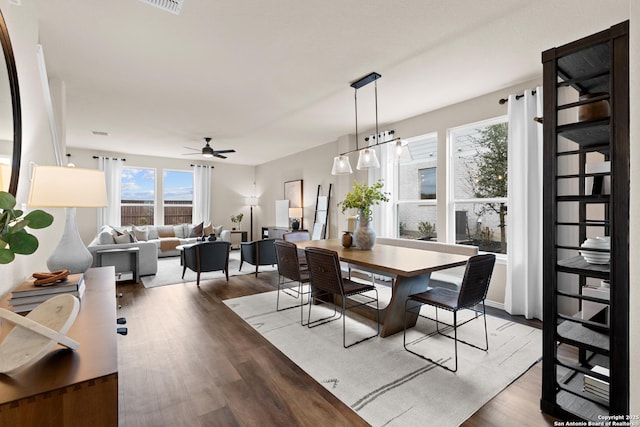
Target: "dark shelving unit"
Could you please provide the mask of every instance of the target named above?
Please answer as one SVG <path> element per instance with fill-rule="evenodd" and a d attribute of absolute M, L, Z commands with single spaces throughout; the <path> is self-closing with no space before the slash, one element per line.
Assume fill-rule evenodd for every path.
<path fill-rule="evenodd" d="M 542 53 L 544 98 L 544 232 L 543 244 L 544 260 L 543 381 L 541 407 L 543 411 L 564 420 L 600 421 L 602 415 L 624 415 L 629 413 L 629 111 L 629 45 L 627 21 L 595 34 Z M 611 239 L 609 264 L 589 264 L 581 254 L 581 245 L 587 237 L 607 236 Z M 610 111 L 608 117 L 598 116 L 580 121 L 577 112 L 595 102 L 609 102 Z M 608 398 L 585 387 L 586 381 L 604 381 L 608 383 Z M 597 186 L 586 185 L 596 180 L 609 179 L 610 190 L 592 194 Z M 608 172 L 586 172 L 587 168 L 601 162 L 609 162 Z M 592 371 L 596 365 L 610 370 L 608 376 Z M 610 288 L 598 287 L 601 281 L 609 281 Z M 569 351 L 559 352 L 560 346 L 566 346 Z M 608 251 L 601 249 L 593 252 L 604 253 Z"/>

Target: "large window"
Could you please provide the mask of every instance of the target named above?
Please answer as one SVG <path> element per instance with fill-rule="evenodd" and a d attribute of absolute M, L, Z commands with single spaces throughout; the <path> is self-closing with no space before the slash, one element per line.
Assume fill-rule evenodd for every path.
<path fill-rule="evenodd" d="M 151 225 L 155 223 L 155 190 L 156 176 L 155 169 L 147 168 L 124 167 L 122 172 L 121 189 L 121 225 Z"/>
<path fill-rule="evenodd" d="M 193 173 L 189 171 L 164 170 L 163 175 L 163 202 L 164 224 L 168 225 L 192 222 L 193 192 Z"/>
<path fill-rule="evenodd" d="M 433 133 L 408 139 L 406 146 L 398 160 L 397 177 L 398 198 L 397 203 L 398 233 L 399 237 L 415 239 L 436 239 L 437 205 L 436 194 L 437 134 Z"/>
<path fill-rule="evenodd" d="M 507 217 L 507 127 L 506 117 L 465 126 L 450 131 L 450 140 L 452 156 L 450 163 L 453 195 L 452 202 L 455 213 L 455 239 L 458 243 L 478 245 L 481 251 L 506 253 Z"/>

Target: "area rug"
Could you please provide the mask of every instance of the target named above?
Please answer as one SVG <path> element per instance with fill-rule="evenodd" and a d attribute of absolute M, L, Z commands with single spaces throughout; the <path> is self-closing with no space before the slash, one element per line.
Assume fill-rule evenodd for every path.
<path fill-rule="evenodd" d="M 168 257 L 158 259 L 158 272 L 154 275 L 142 276 L 141 280 L 145 288 L 149 288 L 187 282 L 195 282 L 197 277 L 196 272 L 187 268 L 183 280 L 182 275 L 183 268 L 180 264 L 180 257 Z M 255 266 L 245 262 L 242 267 L 242 271 L 239 271 L 240 259 L 240 251 L 236 250 L 231 252 L 229 262 L 229 276 L 235 276 L 255 273 Z M 200 281 L 225 278 L 225 274 L 221 271 L 216 271 L 212 272 L 201 273 Z M 268 265 L 259 267 L 259 272 L 266 271 L 277 271 L 277 265 L 272 266 Z"/>
<path fill-rule="evenodd" d="M 541 358 L 541 330 L 487 315 L 490 351 L 486 352 L 458 344 L 459 367 L 457 373 L 447 371 L 404 350 L 402 332 L 386 338 L 377 337 L 346 349 L 342 345 L 342 320 L 336 321 L 310 329 L 300 325 L 300 312 L 298 308 L 276 312 L 276 291 L 226 300 L 225 304 L 306 372 L 373 426 L 458 426 Z M 407 338 L 415 350 L 427 352 L 431 358 L 453 365 L 453 341 L 435 334 L 426 337 L 416 332 L 434 331 L 433 322 L 421 318 L 417 327 L 409 331 Z M 354 319 L 350 313 L 347 322 L 347 343 L 374 331 L 374 324 L 362 318 Z M 458 338 L 484 344 L 483 320 L 479 318 L 458 329 Z M 321 310 L 329 309 L 313 306 L 312 316 L 322 316 Z"/>

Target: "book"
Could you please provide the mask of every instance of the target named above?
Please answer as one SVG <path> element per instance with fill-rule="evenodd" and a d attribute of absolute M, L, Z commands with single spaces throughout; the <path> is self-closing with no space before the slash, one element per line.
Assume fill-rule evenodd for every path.
<path fill-rule="evenodd" d="M 32 278 L 22 283 L 12 291 L 12 298 L 39 295 L 62 293 L 73 291 L 77 291 L 80 283 L 83 282 L 83 273 L 73 274 L 68 276 L 67 280 L 58 284 L 44 287 L 34 285 L 35 279 Z"/>
<path fill-rule="evenodd" d="M 59 292 L 38 296 L 34 296 L 37 298 L 44 298 L 40 301 L 31 302 L 21 301 L 21 300 L 33 297 L 18 298 L 17 301 L 10 300 L 10 304 L 12 309 L 15 313 L 25 313 L 30 311 L 36 308 L 43 302 L 65 292 Z M 81 301 L 86 289 L 86 285 L 82 282 L 78 291 L 72 291 L 67 293 L 74 295 Z"/>
<path fill-rule="evenodd" d="M 585 392 L 591 393 L 605 399 L 609 399 L 609 383 L 606 381 L 597 378 L 590 375 L 585 374 L 583 381 L 584 381 L 583 388 Z M 592 372 L 600 374 L 609 377 L 609 369 L 596 365 L 591 370 Z"/>
<path fill-rule="evenodd" d="M 86 286 L 83 280 L 79 285 L 78 289 L 73 291 L 65 292 L 61 292 L 45 294 L 24 296 L 19 295 L 12 295 L 12 298 L 9 299 L 9 304 L 13 306 L 36 303 L 40 303 L 45 301 L 54 296 L 61 293 L 68 293 L 77 297 L 81 298 L 84 292 Z"/>

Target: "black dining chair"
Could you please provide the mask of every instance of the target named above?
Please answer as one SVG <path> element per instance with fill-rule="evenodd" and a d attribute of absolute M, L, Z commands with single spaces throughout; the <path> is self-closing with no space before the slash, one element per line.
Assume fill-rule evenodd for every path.
<path fill-rule="evenodd" d="M 309 306 L 307 326 L 311 328 L 342 318 L 343 322 L 343 347 L 347 348 L 364 341 L 378 336 L 380 332 L 378 293 L 376 287 L 370 284 L 358 283 L 342 277 L 339 258 L 337 252 L 322 248 L 308 247 L 305 250 L 310 277 L 311 291 L 311 299 Z M 346 311 L 357 307 L 368 306 L 374 302 L 376 306 L 376 318 L 377 330 L 376 334 L 363 338 L 347 345 L 346 340 Z M 316 303 L 326 303 L 330 298 L 335 310 L 333 315 L 311 321 L 311 308 Z M 335 298 L 339 298 L 340 309 L 340 315 L 336 317 L 337 309 Z M 362 301 L 357 301 L 347 298 L 357 295 Z M 375 293 L 375 297 L 365 294 L 369 292 Z"/>
<path fill-rule="evenodd" d="M 296 244 L 286 241 L 279 240 L 274 243 L 276 251 L 279 276 L 276 309 L 280 311 L 296 307 L 300 307 L 301 325 L 305 325 L 303 319 L 303 312 L 305 304 L 304 298 L 306 294 L 309 301 L 310 287 L 307 285 L 310 281 L 309 273 L 306 264 L 302 265 L 299 260 Z M 281 292 L 296 299 L 300 298 L 300 303 L 296 305 L 284 308 L 280 308 L 280 296 Z"/>
<path fill-rule="evenodd" d="M 488 351 L 488 339 L 485 308 L 485 302 L 495 262 L 495 254 L 474 255 L 468 260 L 461 286 L 459 291 L 438 287 L 434 287 L 420 293 L 409 295 L 405 304 L 403 342 L 404 348 L 411 353 L 431 362 L 452 372 L 456 372 L 458 368 L 458 351 L 457 344 L 460 342 L 484 351 Z M 438 334 L 454 340 L 454 353 L 455 365 L 453 369 L 426 356 L 408 348 L 406 340 L 407 324 L 407 313 L 413 313 L 419 316 L 436 322 L 436 330 Z M 457 338 L 457 329 L 461 326 L 480 316 L 484 319 L 485 345 L 484 348 Z M 442 309 L 453 313 L 453 323 L 449 324 L 438 319 L 438 309 Z M 459 310 L 473 310 L 474 316 L 458 325 L 457 316 Z M 420 310 L 423 305 L 432 305 L 435 309 L 435 319 L 421 314 Z M 440 323 L 453 329 L 453 337 L 444 333 L 440 328 Z M 477 305 L 482 305 L 482 312 L 478 310 Z M 422 338 L 412 343 L 424 340 Z"/>
<path fill-rule="evenodd" d="M 183 268 L 182 279 L 184 277 L 187 267 L 197 273 L 197 286 L 200 286 L 200 277 L 202 272 L 218 271 L 221 270 L 225 272 L 227 282 L 229 280 L 228 269 L 230 247 L 230 243 L 225 241 L 215 241 L 211 242 L 200 242 L 183 248 Z"/>

